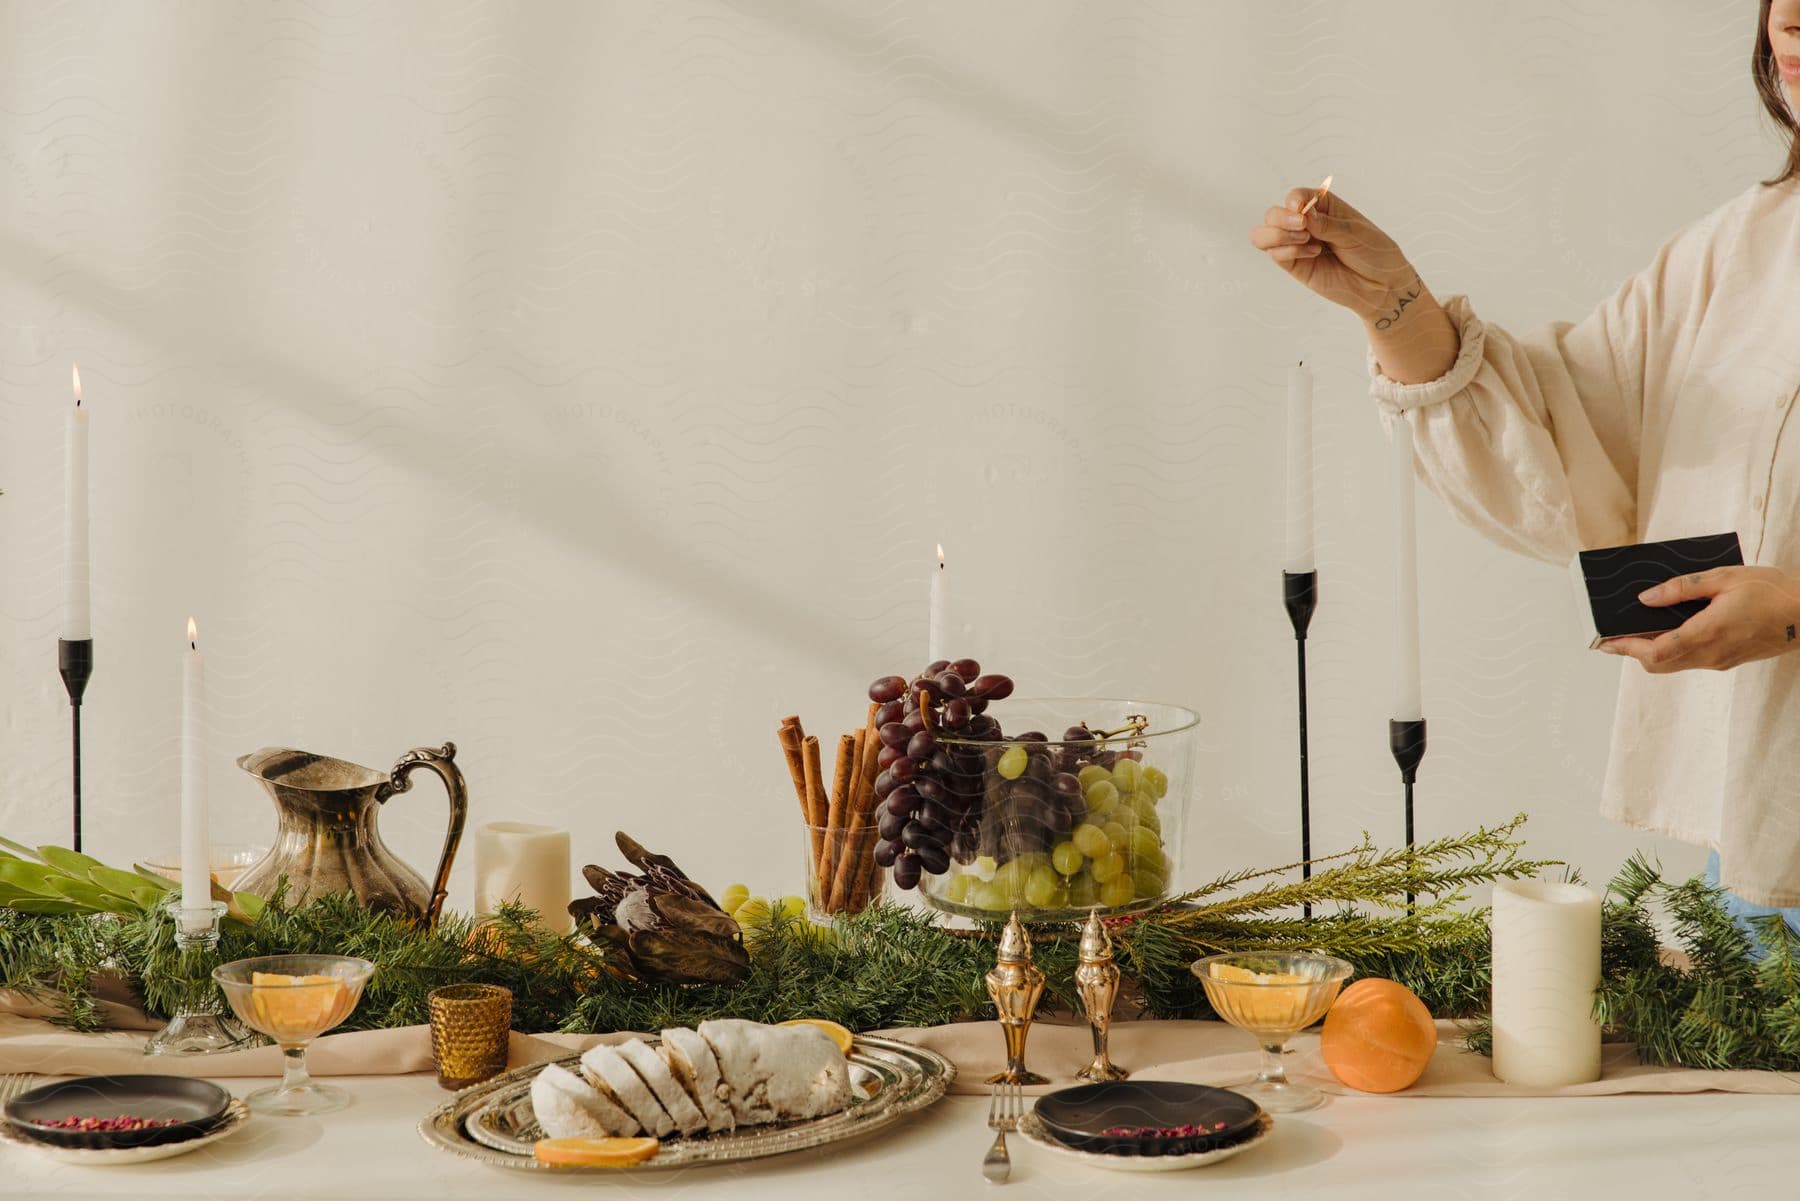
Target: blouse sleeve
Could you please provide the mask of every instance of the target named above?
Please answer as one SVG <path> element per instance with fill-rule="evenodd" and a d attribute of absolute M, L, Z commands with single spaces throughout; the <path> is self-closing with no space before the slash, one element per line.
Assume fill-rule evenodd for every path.
<path fill-rule="evenodd" d="M 1436 381 L 1403 385 L 1383 375 L 1372 352 L 1369 359 L 1372 389 L 1387 425 L 1404 412 L 1413 424 L 1420 476 L 1458 519 L 1505 548 L 1561 565 L 1578 550 L 1637 541 L 1638 466 L 1646 405 L 1646 385 L 1670 379 L 1684 350 L 1684 319 L 1702 310 L 1709 287 L 1709 236 L 1703 221 L 1664 246 L 1653 263 L 1579 324 L 1559 322 L 1520 337 L 1475 316 L 1465 296 L 1452 297 L 1444 307 L 1461 335 L 1460 353 L 1450 370 Z"/>

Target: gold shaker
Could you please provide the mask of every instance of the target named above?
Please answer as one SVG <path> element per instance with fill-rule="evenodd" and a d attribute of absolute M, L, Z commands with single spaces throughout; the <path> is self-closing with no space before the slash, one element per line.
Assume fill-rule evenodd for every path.
<path fill-rule="evenodd" d="M 1122 1080 L 1130 1074 L 1111 1063 L 1108 1056 L 1108 1042 L 1112 1010 L 1120 984 L 1121 972 L 1115 962 L 1110 938 L 1100 919 L 1099 910 L 1094 909 L 1082 929 L 1075 983 L 1093 1039 L 1094 1060 L 1076 1074 L 1079 1079 L 1094 1082 Z"/>
<path fill-rule="evenodd" d="M 995 1005 L 1006 1042 L 1007 1069 L 990 1077 L 987 1082 L 1030 1085 L 1046 1083 L 1048 1079 L 1031 1071 L 1024 1064 L 1025 1044 L 1036 1006 L 1045 986 L 1045 974 L 1032 963 L 1030 939 L 1015 910 L 1002 933 L 995 966 L 984 977 L 987 990 Z"/>

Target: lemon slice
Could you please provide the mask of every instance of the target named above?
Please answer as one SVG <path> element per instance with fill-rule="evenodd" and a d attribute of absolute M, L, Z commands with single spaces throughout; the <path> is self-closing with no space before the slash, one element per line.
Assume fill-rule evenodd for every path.
<path fill-rule="evenodd" d="M 568 1167 L 626 1167 L 644 1162 L 654 1157 L 660 1150 L 660 1141 L 653 1137 L 616 1137 L 612 1138 L 567 1138 L 538 1140 L 534 1145 L 534 1156 L 537 1161 L 548 1165 Z"/>
<path fill-rule="evenodd" d="M 809 1018 L 801 1018 L 782 1022 L 778 1025 L 786 1027 L 813 1026 L 823 1030 L 832 1040 L 846 1057 L 851 1053 L 854 1040 L 854 1034 L 843 1025 L 825 1019 Z"/>
<path fill-rule="evenodd" d="M 250 1008 L 258 1029 L 278 1041 L 308 1039 L 344 1020 L 348 1015 L 349 991 L 338 977 L 327 975 L 296 976 L 274 973 L 254 972 L 252 976 Z"/>
<path fill-rule="evenodd" d="M 1219 993 L 1208 992 L 1221 1016 L 1234 1025 L 1251 1030 L 1275 1030 L 1298 1029 L 1304 1024 L 1314 989 L 1314 981 L 1308 976 L 1296 973 L 1259 972 L 1234 964 L 1220 963 L 1210 966 L 1211 978 L 1219 984 Z M 1230 985 L 1249 985 L 1254 987 L 1234 988 Z"/>
<path fill-rule="evenodd" d="M 1264 985 L 1289 985 L 1310 983 L 1309 977 L 1295 973 L 1261 973 L 1234 964 L 1220 963 L 1212 966 L 1211 970 L 1213 978 L 1238 983 L 1246 983 Z"/>

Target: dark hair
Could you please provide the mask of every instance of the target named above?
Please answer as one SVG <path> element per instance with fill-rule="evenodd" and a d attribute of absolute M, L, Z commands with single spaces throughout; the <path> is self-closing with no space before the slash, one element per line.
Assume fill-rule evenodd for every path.
<path fill-rule="evenodd" d="M 1765 186 L 1774 186 L 1800 175 L 1800 125 L 1790 107 L 1776 68 L 1775 56 L 1768 29 L 1773 0 L 1760 0 L 1756 41 L 1752 62 L 1753 81 L 1764 107 L 1774 122 L 1789 134 L 1790 142 L 1786 163 L 1778 176 L 1765 182 Z"/>

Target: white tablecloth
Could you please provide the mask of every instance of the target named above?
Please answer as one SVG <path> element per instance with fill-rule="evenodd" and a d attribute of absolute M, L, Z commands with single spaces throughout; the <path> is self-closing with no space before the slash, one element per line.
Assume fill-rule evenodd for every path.
<path fill-rule="evenodd" d="M 1014 1177 L 999 1196 L 1033 1198 L 1269 1197 L 1443 1201 L 1448 1198 L 1608 1201 L 1614 1197 L 1742 1200 L 1793 1196 L 1797 1175 L 1794 1134 L 1800 1126 L 1800 1101 L 1792 1097 L 1712 1094 L 1589 1098 L 1393 1098 L 1338 1096 L 1311 1113 L 1280 1118 L 1269 1142 L 1214 1167 L 1159 1176 L 1098 1173 L 1013 1139 Z M 238 1134 L 187 1156 L 129 1168 L 69 1167 L 12 1146 L 0 1147 L 0 1196 L 73 1198 L 298 1199 L 421 1201 L 574 1196 L 858 1201 L 889 1197 L 944 1201 L 990 1195 L 977 1170 L 988 1141 L 985 1098 L 953 1096 L 896 1127 L 860 1142 L 738 1166 L 599 1176 L 525 1174 L 473 1163 L 427 1146 L 415 1132 L 419 1119 L 447 1097 L 428 1075 L 338 1079 L 356 1098 L 351 1108 L 316 1119 L 253 1118 Z M 241 1095 L 267 1082 L 239 1077 L 220 1082 Z"/>

